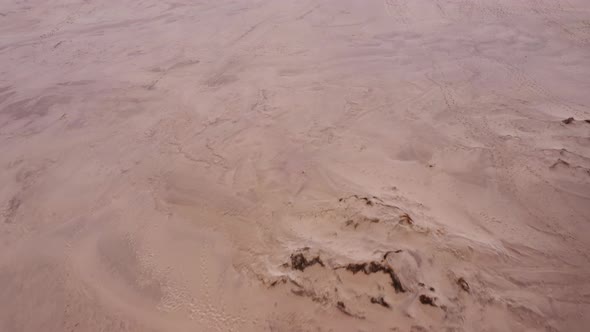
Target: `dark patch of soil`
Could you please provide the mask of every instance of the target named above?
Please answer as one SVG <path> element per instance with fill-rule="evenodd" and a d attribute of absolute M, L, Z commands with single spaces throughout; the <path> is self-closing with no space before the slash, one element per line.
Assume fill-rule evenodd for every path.
<path fill-rule="evenodd" d="M 401 215 L 400 214 L 399 221 L 400 224 L 411 225 L 414 223 L 413 219 L 406 213 L 405 213 Z"/>
<path fill-rule="evenodd" d="M 573 117 L 569 117 L 569 118 L 563 120 L 562 122 L 565 124 L 569 124 L 573 122 L 574 120 L 574 118 Z"/>
<path fill-rule="evenodd" d="M 364 318 L 366 317 L 351 313 L 346 307 L 346 306 L 342 301 L 338 301 L 336 307 L 343 313 L 348 316 L 360 319 L 366 319 Z"/>
<path fill-rule="evenodd" d="M 382 272 L 389 275 L 391 279 L 392 285 L 397 293 L 406 291 L 398 277 L 391 267 L 379 262 L 371 261 L 372 262 L 355 263 L 351 263 L 343 267 L 354 274 L 361 272 L 367 275 L 379 272 Z"/>
<path fill-rule="evenodd" d="M 319 256 L 317 256 L 309 260 L 301 253 L 291 254 L 291 268 L 297 270 L 304 271 L 307 267 L 312 266 L 316 264 L 318 264 L 323 267 L 326 267 Z"/>
<path fill-rule="evenodd" d="M 460 277 L 457 281 L 457 283 L 462 289 L 468 293 L 470 293 L 470 287 L 469 285 L 463 277 Z"/>
<path fill-rule="evenodd" d="M 390 307 L 389 303 L 386 302 L 382 296 L 378 296 L 380 297 L 371 297 L 370 301 L 374 304 L 378 304 L 386 308 L 390 308 Z"/>
<path fill-rule="evenodd" d="M 12 197 L 8 203 L 6 208 L 3 214 L 5 224 L 6 223 L 12 223 L 16 217 L 17 211 L 21 205 L 23 203 L 22 202 L 19 197 L 15 196 L 13 197 Z"/>
<path fill-rule="evenodd" d="M 419 296 L 419 298 L 420 302 L 425 305 L 429 305 L 434 307 L 438 306 L 435 303 L 435 298 L 423 294 Z"/>

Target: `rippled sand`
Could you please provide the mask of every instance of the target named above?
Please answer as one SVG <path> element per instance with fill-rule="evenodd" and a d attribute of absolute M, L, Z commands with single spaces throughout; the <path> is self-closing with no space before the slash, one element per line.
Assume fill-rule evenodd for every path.
<path fill-rule="evenodd" d="M 590 121 L 590 33 L 590 2 L 583 0 L 313 0 L 299 1 L 25 0 L 0 3 L 0 331 L 586 331 L 590 321 Z"/>

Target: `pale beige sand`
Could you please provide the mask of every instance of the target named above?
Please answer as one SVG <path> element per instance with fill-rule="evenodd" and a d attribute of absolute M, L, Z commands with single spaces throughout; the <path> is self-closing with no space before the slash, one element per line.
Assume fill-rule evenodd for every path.
<path fill-rule="evenodd" d="M 590 125 L 590 55 L 590 2 L 586 0 L 316 0 L 297 1 L 25 0 L 1 2 L 0 12 L 0 331 L 587 331 L 590 321 Z"/>

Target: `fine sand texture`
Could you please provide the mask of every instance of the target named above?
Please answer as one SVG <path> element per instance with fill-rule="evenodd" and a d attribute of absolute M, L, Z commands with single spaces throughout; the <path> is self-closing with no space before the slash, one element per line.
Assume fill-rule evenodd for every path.
<path fill-rule="evenodd" d="M 41 331 L 498 331 L 588 331 L 590 324 L 590 0 L 71 0 L 7 0 L 0 3 L 0 332 Z"/>

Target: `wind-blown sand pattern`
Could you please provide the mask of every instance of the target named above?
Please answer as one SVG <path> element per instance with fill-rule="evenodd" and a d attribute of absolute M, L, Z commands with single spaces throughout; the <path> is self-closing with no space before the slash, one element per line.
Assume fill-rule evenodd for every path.
<path fill-rule="evenodd" d="M 303 1 L 25 0 L 0 3 L 0 331 L 587 331 L 590 321 L 590 2 L 583 0 L 307 0 Z"/>

